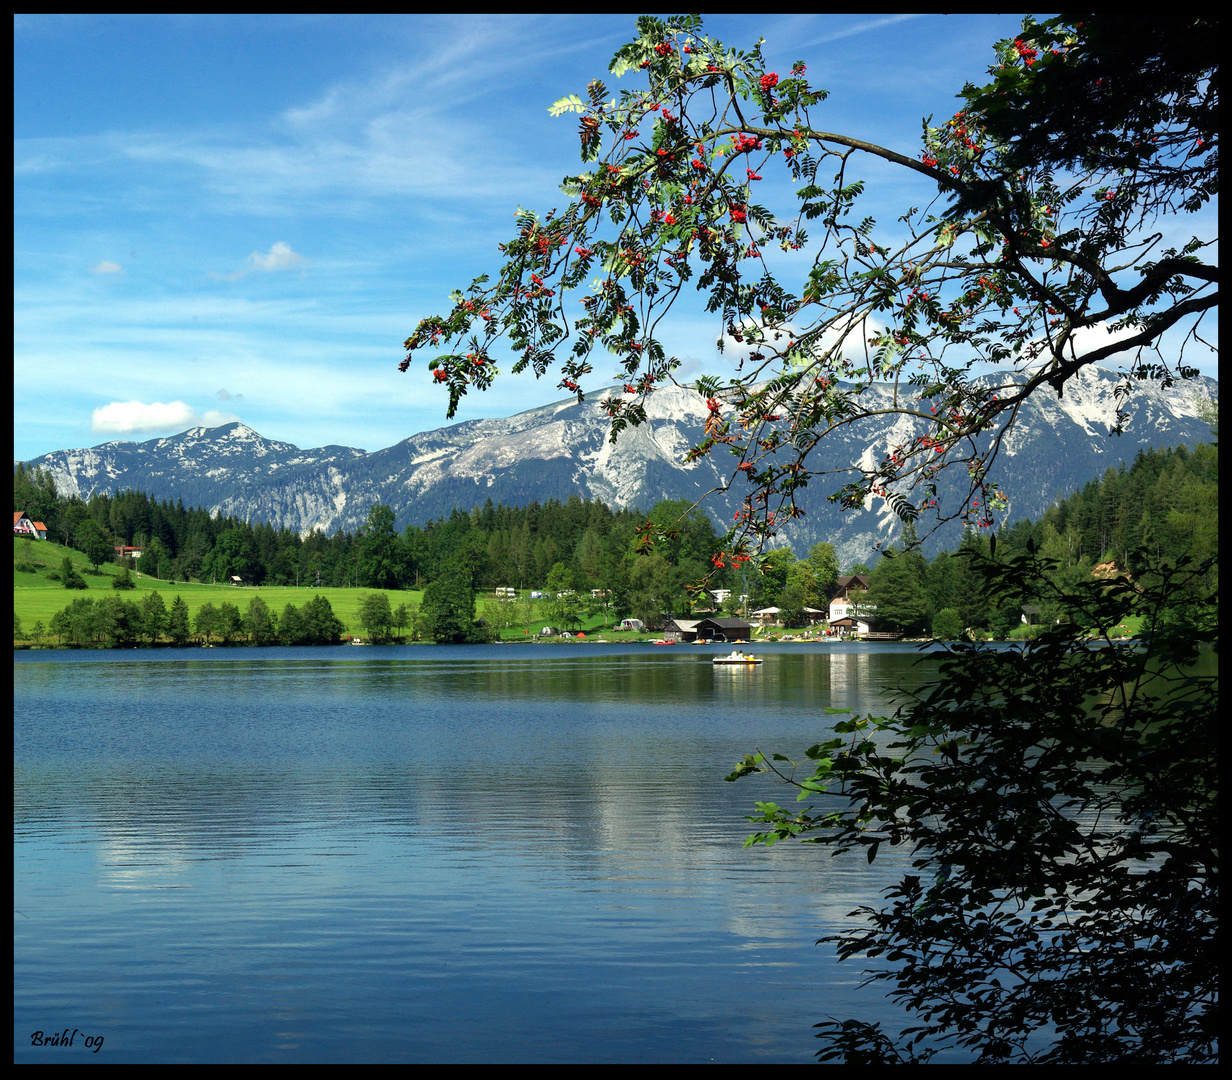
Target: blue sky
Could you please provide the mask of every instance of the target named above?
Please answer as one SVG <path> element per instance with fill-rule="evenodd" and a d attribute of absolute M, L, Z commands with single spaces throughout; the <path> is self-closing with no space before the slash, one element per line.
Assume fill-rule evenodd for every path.
<path fill-rule="evenodd" d="M 118 439 L 146 440 L 194 425 L 240 419 L 266 436 L 309 447 L 335 443 L 375 450 L 445 422 L 445 396 L 430 385 L 424 361 L 400 375 L 401 344 L 422 316 L 446 309 L 448 291 L 495 267 L 518 205 L 542 211 L 564 204 L 559 179 L 578 170 L 576 116 L 548 117 L 550 103 L 604 76 L 613 51 L 634 35 L 632 16 L 19 16 L 15 22 L 14 329 L 15 459 Z M 815 122 L 915 155 L 923 116 L 949 117 L 964 81 L 984 79 L 994 41 L 1017 31 L 1019 16 L 708 16 L 705 33 L 744 49 L 762 36 L 769 69 L 784 72 L 802 58 L 814 83 L 832 92 Z M 509 415 L 562 397 L 554 377 L 501 377 L 490 392 L 465 398 L 456 419 Z M 683 311 L 662 336 L 691 371 L 717 367 L 717 323 L 697 308 Z M 869 165 L 869 212 L 888 223 L 930 195 L 900 170 Z M 611 374 L 598 369 L 591 390 Z"/>

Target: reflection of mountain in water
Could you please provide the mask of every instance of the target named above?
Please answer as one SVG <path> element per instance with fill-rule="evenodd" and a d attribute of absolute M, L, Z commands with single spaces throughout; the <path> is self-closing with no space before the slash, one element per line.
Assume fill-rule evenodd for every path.
<path fill-rule="evenodd" d="M 795 754 L 823 736 L 829 722 L 823 707 L 877 708 L 889 686 L 915 678 L 913 652 L 771 652 L 756 671 L 714 669 L 707 649 L 677 646 L 671 651 L 602 653 L 603 645 L 409 649 L 432 660 L 324 660 L 308 657 L 91 664 L 89 693 L 75 704 L 49 761 L 29 760 L 28 747 L 18 747 L 19 832 L 60 820 L 71 805 L 105 837 L 110 881 L 117 886 L 152 873 L 175 877 L 198 858 L 242 858 L 277 847 L 341 845 L 358 814 L 392 842 L 421 845 L 441 828 L 464 847 L 561 845 L 574 852 L 659 849 L 695 855 L 709 844 L 727 844 L 755 796 L 752 787 L 720 783 L 736 759 L 756 746 Z M 66 677 L 86 673 L 79 664 L 20 666 L 18 687 L 54 710 Z M 715 812 L 726 824 L 715 832 Z"/>

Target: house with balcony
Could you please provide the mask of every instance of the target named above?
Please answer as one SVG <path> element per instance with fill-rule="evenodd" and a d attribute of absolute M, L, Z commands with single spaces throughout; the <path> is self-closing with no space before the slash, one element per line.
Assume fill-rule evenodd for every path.
<path fill-rule="evenodd" d="M 15 511 L 13 531 L 15 536 L 22 537 L 30 537 L 34 539 L 46 540 L 48 534 L 47 527 L 44 523 L 30 519 L 26 513 L 21 511 Z"/>
<path fill-rule="evenodd" d="M 861 599 L 861 595 L 867 592 L 869 581 L 868 575 L 858 574 L 838 578 L 837 591 L 831 599 L 828 609 L 828 620 L 831 631 L 853 635 L 866 635 L 872 632 L 871 620 L 875 612 L 875 605 L 871 605 Z"/>

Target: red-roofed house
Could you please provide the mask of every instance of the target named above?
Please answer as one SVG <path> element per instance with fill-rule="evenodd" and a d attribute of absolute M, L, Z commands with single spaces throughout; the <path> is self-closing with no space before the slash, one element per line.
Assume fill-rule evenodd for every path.
<path fill-rule="evenodd" d="M 15 536 L 30 536 L 37 539 L 43 540 L 47 539 L 47 526 L 41 522 L 31 520 L 25 512 L 15 511 L 13 531 Z"/>

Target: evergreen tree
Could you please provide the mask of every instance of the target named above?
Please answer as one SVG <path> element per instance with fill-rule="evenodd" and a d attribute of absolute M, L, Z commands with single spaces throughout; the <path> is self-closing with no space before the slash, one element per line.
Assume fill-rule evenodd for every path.
<path fill-rule="evenodd" d="M 921 633 L 927 625 L 928 607 L 925 579 L 925 563 L 917 551 L 909 550 L 900 553 L 889 547 L 869 576 L 868 602 L 875 607 L 875 617 L 878 625 L 903 633 Z"/>
<path fill-rule="evenodd" d="M 965 626 L 976 630 L 987 627 L 992 608 L 985 576 L 976 569 L 973 560 L 978 556 L 987 555 L 987 538 L 981 538 L 968 526 L 965 530 L 958 551 L 953 559 L 950 580 L 952 606 L 957 608 Z"/>
<path fill-rule="evenodd" d="M 302 613 L 295 605 L 288 603 L 285 607 L 281 617 L 278 621 L 279 637 L 283 645 L 299 645 L 308 643 L 308 630 Z"/>
<path fill-rule="evenodd" d="M 110 562 L 115 554 L 114 538 L 91 518 L 87 518 L 76 528 L 74 544 L 84 554 L 96 573 L 104 563 Z"/>
<path fill-rule="evenodd" d="M 189 614 L 187 605 L 182 596 L 178 592 L 172 603 L 168 617 L 167 632 L 174 645 L 181 647 L 187 644 L 190 634 Z"/>
<path fill-rule="evenodd" d="M 649 628 L 658 629 L 662 627 L 664 614 L 673 614 L 672 607 L 676 592 L 669 563 L 662 555 L 656 553 L 636 558 L 629 571 L 629 610 Z"/>
<path fill-rule="evenodd" d="M 964 625 L 957 609 L 950 607 L 940 609 L 933 618 L 931 631 L 934 638 L 940 641 L 958 641 L 963 634 Z"/>
<path fill-rule="evenodd" d="M 303 611 L 303 620 L 306 634 L 311 644 L 324 645 L 337 645 L 346 629 L 341 620 L 337 618 L 327 597 L 318 594 L 305 604 Z"/>
<path fill-rule="evenodd" d="M 401 586 L 406 570 L 406 553 L 394 529 L 395 517 L 393 510 L 389 506 L 375 505 L 370 508 L 366 524 L 362 531 L 358 546 L 358 584 L 375 589 L 396 589 Z"/>
<path fill-rule="evenodd" d="M 223 639 L 224 644 L 228 645 L 243 632 L 243 618 L 236 604 L 225 601 L 220 603 L 217 615 L 217 631 Z"/>
<path fill-rule="evenodd" d="M 88 584 L 77 571 L 70 557 L 66 555 L 62 560 L 59 574 L 62 587 L 66 589 L 88 589 Z"/>
<path fill-rule="evenodd" d="M 168 629 L 168 616 L 163 599 L 157 591 L 153 591 L 146 594 L 142 601 L 142 631 L 152 645 Z"/>
<path fill-rule="evenodd" d="M 550 622 L 559 628 L 572 627 L 580 624 L 581 601 L 575 589 L 576 582 L 574 572 L 563 563 L 557 563 L 548 574 L 545 584 L 545 591 L 548 595 L 546 613 Z"/>
<path fill-rule="evenodd" d="M 402 603 L 392 612 L 392 624 L 398 629 L 399 638 L 401 638 L 403 629 L 412 623 L 413 617 L 411 610 L 406 603 Z"/>
<path fill-rule="evenodd" d="M 102 644 L 112 647 L 136 642 L 140 634 L 141 616 L 139 606 L 115 594 L 102 598 L 95 606 L 95 631 Z"/>
<path fill-rule="evenodd" d="M 40 468 L 29 470 L 20 462 L 14 467 L 14 511 L 23 511 L 33 521 L 40 521 L 48 527 L 50 537 L 61 535 L 56 528 L 61 502 L 58 498 L 54 479 L 50 473 Z"/>

